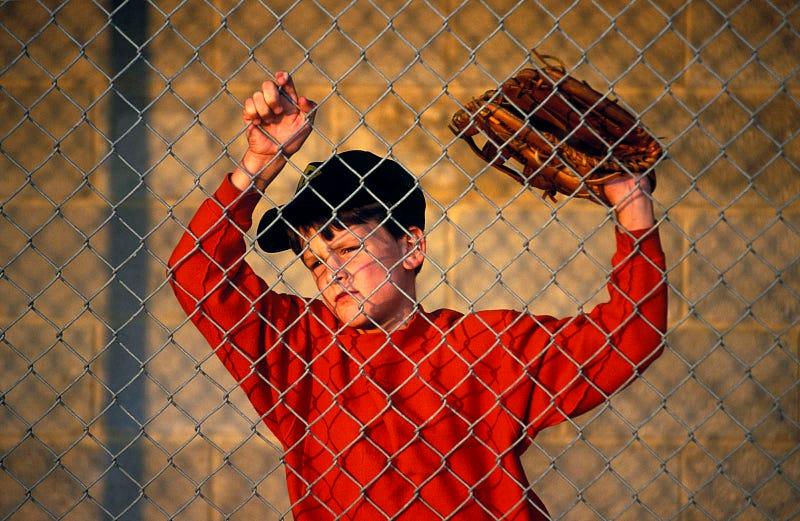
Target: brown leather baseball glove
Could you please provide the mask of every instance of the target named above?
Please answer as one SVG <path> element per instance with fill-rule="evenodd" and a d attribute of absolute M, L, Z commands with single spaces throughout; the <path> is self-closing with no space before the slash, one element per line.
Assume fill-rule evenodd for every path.
<path fill-rule="evenodd" d="M 647 175 L 654 190 L 655 176 L 652 168 L 662 154 L 661 146 L 648 132 L 636 124 L 636 119 L 614 101 L 594 90 L 585 82 L 577 80 L 566 74 L 564 64 L 554 57 L 540 55 L 533 51 L 545 66 L 535 69 L 525 69 L 505 82 L 499 90 L 490 90 L 469 102 L 453 116 L 449 128 L 459 137 L 465 140 L 476 154 L 517 181 L 540 189 L 554 201 L 557 192 L 574 197 L 587 198 L 601 204 L 609 205 L 602 189 L 603 184 L 621 175 L 632 174 Z M 513 158 L 524 166 L 521 173 L 506 165 L 506 161 Z M 488 138 L 481 148 L 473 138 L 481 131 Z"/>

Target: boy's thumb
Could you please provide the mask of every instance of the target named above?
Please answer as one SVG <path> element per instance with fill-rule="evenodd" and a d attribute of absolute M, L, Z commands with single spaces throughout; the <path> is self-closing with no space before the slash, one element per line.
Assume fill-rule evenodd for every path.
<path fill-rule="evenodd" d="M 310 100 L 304 97 L 300 97 L 298 100 L 298 105 L 303 112 L 308 114 L 309 112 L 312 119 L 315 114 L 314 110 L 317 106 L 317 104 Z"/>

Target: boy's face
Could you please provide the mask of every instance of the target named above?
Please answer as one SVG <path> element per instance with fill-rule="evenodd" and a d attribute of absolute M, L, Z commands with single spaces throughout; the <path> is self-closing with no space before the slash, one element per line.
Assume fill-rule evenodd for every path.
<path fill-rule="evenodd" d="M 326 306 L 346 325 L 363 330 L 381 328 L 390 333 L 408 318 L 415 303 L 415 268 L 423 262 L 425 243 L 421 230 L 415 229 L 410 230 L 418 239 L 415 249 L 415 239 L 411 237 L 396 239 L 383 227 L 371 222 L 367 224 L 356 224 L 341 230 L 334 229 L 332 238 L 328 241 L 314 229 L 302 230 L 306 241 L 301 257 L 306 267 L 310 270 Z"/>

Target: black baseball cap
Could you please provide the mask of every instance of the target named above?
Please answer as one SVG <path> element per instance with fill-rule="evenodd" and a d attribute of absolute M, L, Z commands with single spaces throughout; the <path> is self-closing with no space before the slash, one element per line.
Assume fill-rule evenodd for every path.
<path fill-rule="evenodd" d="M 290 249 L 290 235 L 297 226 L 308 222 L 308 216 L 322 217 L 323 222 L 333 222 L 338 212 L 378 203 L 386 208 L 387 215 L 403 228 L 414 226 L 425 229 L 425 198 L 414 176 L 396 162 L 367 151 L 353 150 L 339 153 L 322 162 L 312 162 L 306 168 L 297 186 L 293 199 L 287 204 L 268 210 L 260 220 L 257 231 L 257 243 L 263 251 L 273 253 Z"/>

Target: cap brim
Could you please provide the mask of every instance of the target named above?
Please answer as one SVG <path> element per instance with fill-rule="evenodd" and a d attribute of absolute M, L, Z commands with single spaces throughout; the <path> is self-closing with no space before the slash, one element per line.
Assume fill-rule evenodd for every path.
<path fill-rule="evenodd" d="M 293 230 L 291 225 L 292 219 L 304 214 L 308 208 L 325 204 L 316 194 L 314 190 L 303 190 L 289 202 L 281 206 L 270 208 L 262 217 L 257 228 L 257 242 L 260 248 L 266 252 L 271 253 L 281 252 L 292 248 L 289 238 Z"/>
<path fill-rule="evenodd" d="M 288 224 L 282 215 L 283 207 L 274 207 L 265 212 L 258 224 L 256 240 L 260 248 L 267 253 L 275 253 L 284 251 L 290 249 L 289 232 L 289 228 Z"/>

